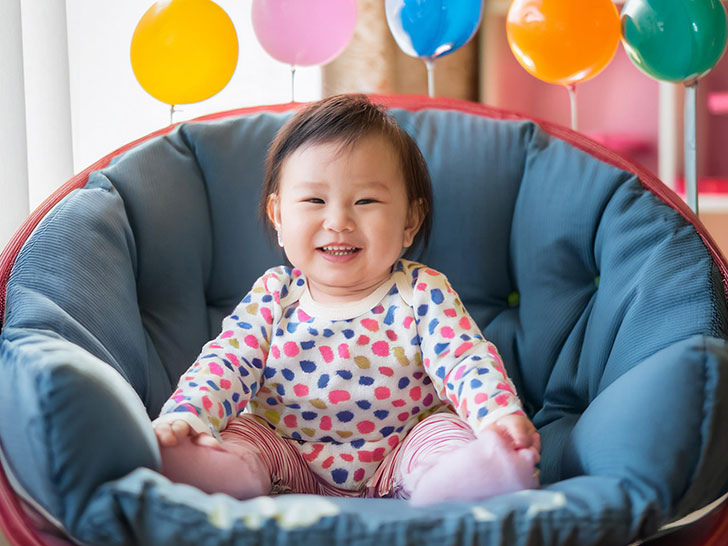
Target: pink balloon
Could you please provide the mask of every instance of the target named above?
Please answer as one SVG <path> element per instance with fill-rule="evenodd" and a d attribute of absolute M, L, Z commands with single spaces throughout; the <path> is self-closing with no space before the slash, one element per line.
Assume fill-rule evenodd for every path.
<path fill-rule="evenodd" d="M 257 39 L 268 54 L 279 61 L 296 66 L 312 66 L 329 62 L 341 53 L 352 37 L 357 15 L 356 0 L 252 0 L 252 23 Z"/>

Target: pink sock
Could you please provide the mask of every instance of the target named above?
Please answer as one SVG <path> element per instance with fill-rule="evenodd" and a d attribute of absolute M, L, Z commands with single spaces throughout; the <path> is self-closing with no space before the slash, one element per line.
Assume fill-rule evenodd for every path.
<path fill-rule="evenodd" d="M 439 455 L 421 463 L 410 473 L 403 477 L 403 485 L 410 493 L 410 502 L 417 507 L 448 500 L 476 501 L 497 495 L 536 487 L 535 472 L 536 454 L 527 449 L 516 450 L 510 440 L 490 429 L 483 433 L 475 440 L 453 450 Z"/>
<path fill-rule="evenodd" d="M 239 499 L 245 499 L 268 494 L 271 489 L 271 481 L 267 471 L 254 449 L 228 443 L 219 444 L 208 441 L 199 442 L 188 437 L 175 447 L 160 447 L 162 458 L 162 473 L 172 481 L 192 485 L 208 493 L 224 493 Z"/>

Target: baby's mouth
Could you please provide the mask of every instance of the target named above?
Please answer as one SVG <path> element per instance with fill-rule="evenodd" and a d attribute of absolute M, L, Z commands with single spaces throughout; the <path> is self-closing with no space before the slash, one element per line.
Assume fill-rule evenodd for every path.
<path fill-rule="evenodd" d="M 360 251 L 361 249 L 357 247 L 347 246 L 335 246 L 331 245 L 329 246 L 318 247 L 318 251 L 319 250 L 329 255 L 336 256 L 343 256 L 353 254 Z"/>

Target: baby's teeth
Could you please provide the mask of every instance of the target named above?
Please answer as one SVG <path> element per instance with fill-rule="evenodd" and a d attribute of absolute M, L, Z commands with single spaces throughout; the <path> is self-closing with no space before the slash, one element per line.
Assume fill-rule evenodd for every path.
<path fill-rule="evenodd" d="M 326 252 L 331 254 L 335 256 L 339 256 L 346 255 L 351 253 L 355 250 L 354 248 L 350 248 L 343 250 L 337 248 L 331 247 L 323 247 Z"/>

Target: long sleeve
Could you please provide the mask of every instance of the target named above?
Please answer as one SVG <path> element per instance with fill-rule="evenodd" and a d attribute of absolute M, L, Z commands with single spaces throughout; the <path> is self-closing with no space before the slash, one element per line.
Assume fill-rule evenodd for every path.
<path fill-rule="evenodd" d="M 484 339 L 478 327 L 466 310 L 443 274 L 410 261 L 408 275 L 412 283 L 412 302 L 423 358 L 423 364 L 440 398 L 450 403 L 457 412 L 477 433 L 504 415 L 522 411 L 522 406 L 516 394 L 514 386 L 507 375 L 502 361 L 495 346 Z"/>
<path fill-rule="evenodd" d="M 187 421 L 199 431 L 203 426 L 215 435 L 226 426 L 229 420 L 244 410 L 250 400 L 260 388 L 270 345 L 273 323 L 280 314 L 280 301 L 287 293 L 290 280 L 290 269 L 282 267 L 269 270 L 257 280 L 251 290 L 236 307 L 232 313 L 223 320 L 221 333 L 205 345 L 195 362 L 180 378 L 177 389 L 163 406 L 159 420 L 172 420 L 177 417 Z"/>

